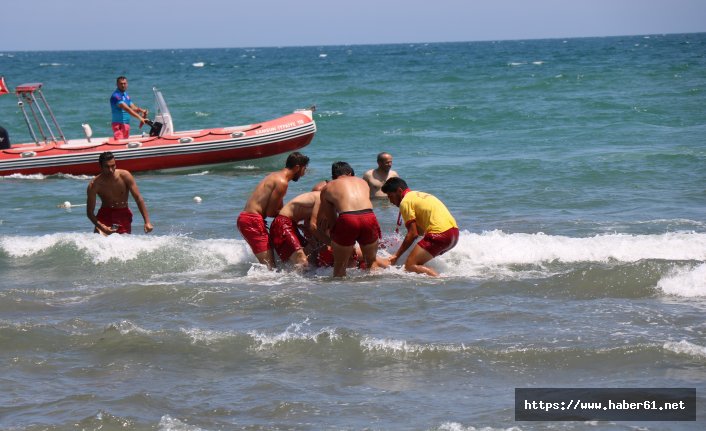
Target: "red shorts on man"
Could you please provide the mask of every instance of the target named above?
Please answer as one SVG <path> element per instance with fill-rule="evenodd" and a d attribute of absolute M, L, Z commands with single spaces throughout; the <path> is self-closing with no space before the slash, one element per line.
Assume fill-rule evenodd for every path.
<path fill-rule="evenodd" d="M 381 230 L 376 217 L 371 208 L 366 210 L 354 211 L 340 213 L 331 232 L 331 239 L 338 244 L 342 246 L 352 246 L 357 242 L 362 246 L 368 245 L 382 238 Z"/>
<path fill-rule="evenodd" d="M 459 232 L 458 228 L 452 228 L 441 233 L 435 234 L 426 234 L 418 243 L 419 246 L 428 252 L 434 257 L 441 255 L 455 247 L 459 238 Z"/>
<path fill-rule="evenodd" d="M 125 139 L 129 139 L 130 128 L 130 124 L 124 123 L 115 123 L 115 122 L 111 124 L 114 135 L 115 140 Z"/>
<path fill-rule="evenodd" d="M 260 214 L 241 212 L 237 219 L 237 228 L 250 246 L 255 255 L 266 251 L 270 248 L 269 241 L 269 236 L 265 220 Z"/>
<path fill-rule="evenodd" d="M 277 253 L 282 262 L 286 262 L 290 259 L 291 255 L 305 246 L 306 242 L 291 218 L 279 215 L 273 221 L 270 228 L 270 236 L 273 248 Z"/>
<path fill-rule="evenodd" d="M 117 233 L 122 234 L 131 234 L 131 225 L 133 217 L 131 210 L 127 207 L 121 208 L 101 207 L 97 214 L 98 221 L 110 228 L 114 225 L 118 225 Z"/>

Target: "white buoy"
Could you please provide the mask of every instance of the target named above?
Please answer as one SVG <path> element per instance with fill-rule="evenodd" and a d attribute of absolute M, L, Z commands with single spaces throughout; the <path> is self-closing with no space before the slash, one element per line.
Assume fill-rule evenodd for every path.
<path fill-rule="evenodd" d="M 203 202 L 202 201 L 202 198 L 198 196 L 196 196 L 193 198 L 194 202 L 199 203 Z"/>
<path fill-rule="evenodd" d="M 70 201 L 65 201 L 62 205 L 63 208 L 71 208 L 72 205 L 71 205 Z"/>

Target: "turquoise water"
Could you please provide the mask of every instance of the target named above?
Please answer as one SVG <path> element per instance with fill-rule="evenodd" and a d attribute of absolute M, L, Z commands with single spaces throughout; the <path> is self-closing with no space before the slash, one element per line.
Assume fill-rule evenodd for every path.
<path fill-rule="evenodd" d="M 394 169 L 415 188 L 439 196 L 454 214 L 462 231 L 458 247 L 432 263 L 444 276 L 436 280 L 392 268 L 374 276 L 352 270 L 345 280 L 332 280 L 330 268 L 303 275 L 261 269 L 233 225 L 251 190 L 266 173 L 282 167 L 282 157 L 175 173 L 153 172 L 136 175 L 156 229 L 153 234 L 103 238 L 92 235 L 84 206 L 88 176 L 16 176 L 0 178 L 3 207 L 0 223 L 0 428 L 18 430 L 121 429 L 141 430 L 320 429 L 476 430 L 481 429 L 701 429 L 706 419 L 703 391 L 706 387 L 706 113 L 706 34 L 691 34 L 554 40 L 361 46 L 143 51 L 0 52 L 0 71 L 11 88 L 26 82 L 39 82 L 68 138 L 82 137 L 81 123 L 90 123 L 96 137 L 110 134 L 108 98 L 118 75 L 127 75 L 134 102 L 151 106 L 151 87 L 162 89 L 179 130 L 247 124 L 267 120 L 316 103 L 317 136 L 303 151 L 313 160 L 307 175 L 288 189 L 290 198 L 328 177 L 332 161 L 347 160 L 361 176 L 381 150 L 394 154 Z M 649 423 L 514 422 L 514 387 L 697 387 L 697 422 Z M 12 95 L 0 98 L 0 121 L 16 144 L 30 139 Z M 387 241 L 400 241 L 393 231 L 398 210 L 385 202 L 374 203 Z"/>

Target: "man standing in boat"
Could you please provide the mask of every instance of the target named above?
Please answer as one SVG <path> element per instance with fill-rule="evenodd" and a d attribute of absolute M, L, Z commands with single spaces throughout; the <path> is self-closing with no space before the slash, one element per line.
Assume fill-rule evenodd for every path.
<path fill-rule="evenodd" d="M 308 157 L 298 152 L 289 154 L 284 169 L 269 174 L 255 187 L 243 210 L 237 218 L 237 228 L 248 243 L 259 262 L 266 265 L 270 269 L 275 267 L 274 255 L 270 245 L 269 236 L 265 219 L 269 217 L 276 217 L 283 206 L 283 200 L 288 188 L 289 181 L 297 181 L 305 174 L 309 161 Z"/>
<path fill-rule="evenodd" d="M 148 110 L 137 106 L 131 100 L 127 92 L 128 82 L 126 76 L 119 76 L 116 81 L 117 88 L 110 97 L 110 101 L 112 117 L 112 129 L 116 140 L 129 138 L 130 130 L 130 115 L 140 121 L 139 126 L 141 128 L 147 120 Z"/>
<path fill-rule="evenodd" d="M 144 232 L 149 234 L 153 229 L 146 205 L 140 193 L 133 175 L 126 170 L 116 168 L 116 162 L 114 156 L 111 152 L 103 152 L 99 157 L 101 173 L 91 180 L 87 189 L 87 216 L 95 226 L 94 232 L 109 235 L 113 233 L 126 234 L 131 234 L 132 213 L 128 206 L 128 193 L 131 193 L 144 220 Z M 95 214 L 96 196 L 101 198 L 101 206 L 97 215 Z"/>

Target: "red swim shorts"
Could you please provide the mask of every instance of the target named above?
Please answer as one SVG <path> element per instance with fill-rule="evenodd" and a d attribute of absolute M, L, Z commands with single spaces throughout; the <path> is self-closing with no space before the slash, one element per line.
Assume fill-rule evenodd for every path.
<path fill-rule="evenodd" d="M 131 226 L 133 215 L 131 211 L 128 207 L 120 208 L 101 207 L 97 214 L 98 221 L 110 228 L 112 225 L 117 224 L 118 228 L 117 233 L 122 234 L 131 234 Z"/>
<path fill-rule="evenodd" d="M 113 123 L 111 124 L 114 135 L 115 140 L 125 139 L 129 139 L 130 128 L 130 124 L 120 123 Z"/>
<path fill-rule="evenodd" d="M 419 246 L 435 257 L 445 253 L 455 247 L 459 238 L 459 232 L 458 228 L 452 228 L 444 232 L 436 234 L 426 234 L 418 243 Z"/>
<path fill-rule="evenodd" d="M 260 214 L 241 212 L 237 219 L 237 228 L 250 246 L 255 255 L 268 250 L 270 248 L 269 243 L 269 237 L 265 220 Z"/>
<path fill-rule="evenodd" d="M 299 230 L 294 224 L 292 219 L 284 216 L 278 215 L 271 224 L 270 231 L 270 237 L 272 241 L 272 245 L 282 262 L 287 262 L 293 253 L 302 248 L 306 243 Z"/>
<path fill-rule="evenodd" d="M 340 213 L 331 232 L 331 239 L 338 244 L 342 246 L 350 246 L 354 245 L 356 241 L 362 246 L 370 244 L 382 238 L 380 227 L 375 215 L 371 209 Z"/>

